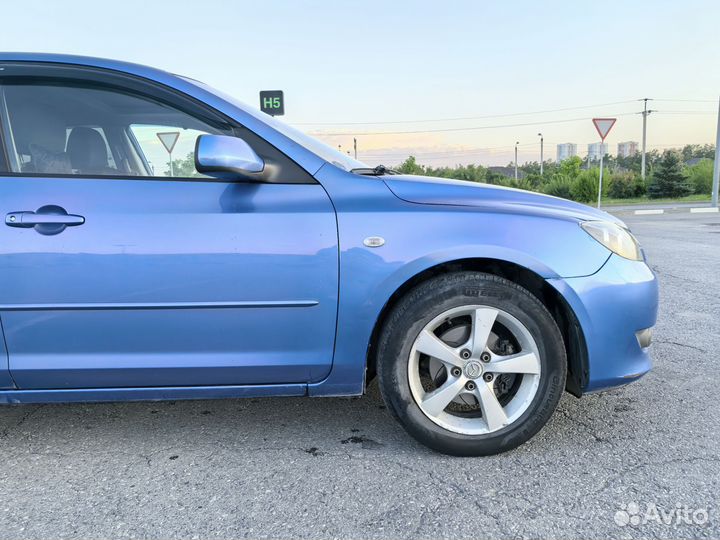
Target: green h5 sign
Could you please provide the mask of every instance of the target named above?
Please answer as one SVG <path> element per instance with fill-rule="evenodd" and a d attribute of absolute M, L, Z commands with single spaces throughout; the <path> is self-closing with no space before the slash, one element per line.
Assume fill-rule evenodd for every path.
<path fill-rule="evenodd" d="M 272 91 L 260 91 L 260 107 L 261 111 L 274 116 L 284 115 L 284 102 L 283 91 L 279 90 L 274 90 Z"/>

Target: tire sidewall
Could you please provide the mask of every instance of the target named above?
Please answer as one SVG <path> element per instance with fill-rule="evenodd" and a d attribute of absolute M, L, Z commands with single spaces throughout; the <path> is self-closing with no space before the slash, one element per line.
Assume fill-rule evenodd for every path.
<path fill-rule="evenodd" d="M 442 452 L 457 455 L 487 455 L 509 450 L 528 440 L 542 428 L 551 416 L 564 389 L 566 373 L 566 358 L 562 337 L 552 317 L 543 305 L 527 291 L 508 281 L 488 274 L 462 273 L 445 279 L 433 280 L 421 286 L 407 297 L 407 305 L 398 305 L 397 319 L 390 317 L 389 334 L 382 339 L 378 369 L 382 393 L 392 411 L 403 424 L 408 432 L 423 443 Z M 445 311 L 467 305 L 482 305 L 501 309 L 518 319 L 529 331 L 536 343 L 541 363 L 541 376 L 535 395 L 524 413 L 510 425 L 492 433 L 480 435 L 466 435 L 450 431 L 433 422 L 424 414 L 415 401 L 410 390 L 408 369 L 411 350 L 420 331 L 433 319 Z"/>

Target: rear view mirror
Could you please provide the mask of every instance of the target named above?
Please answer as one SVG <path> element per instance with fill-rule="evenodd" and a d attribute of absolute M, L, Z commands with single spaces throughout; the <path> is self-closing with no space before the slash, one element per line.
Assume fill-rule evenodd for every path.
<path fill-rule="evenodd" d="M 195 152 L 195 167 L 198 172 L 212 176 L 223 178 L 233 179 L 239 176 L 257 175 L 263 172 L 265 166 L 264 162 L 246 142 L 241 138 L 222 135 L 201 135 L 197 138 Z"/>

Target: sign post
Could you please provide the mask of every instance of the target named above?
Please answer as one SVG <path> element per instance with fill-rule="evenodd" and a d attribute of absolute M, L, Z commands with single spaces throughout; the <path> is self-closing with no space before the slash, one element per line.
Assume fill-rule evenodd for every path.
<path fill-rule="evenodd" d="M 169 167 L 170 177 L 174 177 L 172 154 L 175 145 L 180 135 L 180 132 L 161 132 L 156 135 L 167 151 L 169 155 Z"/>
<path fill-rule="evenodd" d="M 284 96 L 282 90 L 273 90 L 271 91 L 260 91 L 260 110 L 272 116 L 279 116 L 284 115 Z"/>
<path fill-rule="evenodd" d="M 603 169 L 604 153 L 603 149 L 604 141 L 609 132 L 616 122 L 616 118 L 594 118 L 592 121 L 601 138 L 600 153 L 599 187 L 597 207 L 600 208 L 601 202 L 603 179 Z"/>

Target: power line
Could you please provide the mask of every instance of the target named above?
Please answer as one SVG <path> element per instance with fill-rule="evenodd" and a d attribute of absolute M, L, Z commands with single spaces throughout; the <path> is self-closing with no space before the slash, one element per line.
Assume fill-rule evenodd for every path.
<path fill-rule="evenodd" d="M 406 151 L 397 150 L 389 152 L 374 152 L 372 151 L 364 152 L 359 156 L 363 159 L 390 159 L 407 157 L 411 155 L 423 159 L 460 158 L 470 156 L 479 155 L 492 150 L 512 150 L 515 145 L 506 145 L 504 146 L 492 147 L 462 150 L 432 151 L 428 152 L 416 151 L 409 149 Z M 648 146 L 653 149 L 662 148 L 681 148 L 687 145 L 687 143 L 674 143 L 670 144 L 653 144 Z M 539 146 L 539 143 L 528 143 L 519 145 L 520 147 Z M 549 145 L 558 144 L 553 142 L 548 142 Z M 581 153 L 586 154 L 587 150 L 582 150 Z M 701 145 L 703 143 L 696 143 Z"/>
<path fill-rule="evenodd" d="M 504 124 L 484 126 L 461 127 L 453 128 L 442 128 L 423 130 L 390 131 L 368 132 L 313 132 L 312 135 L 321 136 L 353 136 L 366 135 L 391 135 L 412 134 L 465 131 L 469 131 L 506 128 L 532 126 L 554 124 L 574 122 L 592 120 L 587 117 L 559 120 L 552 120 L 510 124 Z M 632 111 L 632 113 L 616 113 L 611 116 L 625 116 L 639 114 Z"/>
<path fill-rule="evenodd" d="M 457 121 L 487 119 L 536 115 L 592 108 L 629 103 L 633 103 L 637 100 L 624 100 L 620 101 L 590 105 L 586 105 L 553 109 L 549 109 L 527 112 L 515 113 L 495 114 L 479 116 L 443 118 L 412 120 L 382 121 L 346 122 L 297 122 L 293 125 L 319 126 L 326 125 L 346 126 L 357 125 L 385 125 L 408 124 Z"/>
<path fill-rule="evenodd" d="M 664 110 L 660 109 L 662 110 L 658 110 L 652 111 L 659 114 L 674 114 L 681 115 L 702 114 L 709 114 L 716 115 L 718 111 L 709 111 L 691 110 L 687 111 L 679 110 Z"/>
<path fill-rule="evenodd" d="M 684 102 L 705 103 L 716 103 L 716 100 L 708 99 L 671 99 L 653 98 L 654 101 L 675 102 Z"/>

